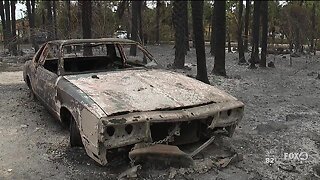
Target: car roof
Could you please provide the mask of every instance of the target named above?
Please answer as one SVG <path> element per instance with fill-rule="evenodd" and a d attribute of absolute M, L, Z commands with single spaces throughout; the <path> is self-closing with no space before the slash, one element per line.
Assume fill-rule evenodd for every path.
<path fill-rule="evenodd" d="M 123 43 L 136 44 L 140 44 L 137 42 L 129 39 L 111 38 L 100 38 L 96 39 L 75 39 L 59 40 L 55 40 L 47 42 L 50 43 L 61 45 L 77 44 L 88 43 Z"/>

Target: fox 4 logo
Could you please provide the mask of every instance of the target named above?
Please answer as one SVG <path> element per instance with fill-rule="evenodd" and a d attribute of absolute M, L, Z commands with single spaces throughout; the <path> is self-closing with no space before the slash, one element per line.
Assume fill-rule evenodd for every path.
<path fill-rule="evenodd" d="M 292 152 L 288 153 L 284 153 L 284 160 L 291 160 L 300 161 L 304 161 L 308 159 L 309 158 L 308 153 L 304 152 Z"/>

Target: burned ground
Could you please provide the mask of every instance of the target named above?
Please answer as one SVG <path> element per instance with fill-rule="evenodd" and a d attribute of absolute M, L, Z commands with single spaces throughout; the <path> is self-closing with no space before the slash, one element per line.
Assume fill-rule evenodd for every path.
<path fill-rule="evenodd" d="M 197 157 L 196 166 L 192 168 L 156 170 L 143 167 L 139 172 L 140 177 L 151 179 L 166 179 L 171 176 L 180 179 L 315 179 L 313 167 L 320 162 L 320 126 L 319 122 L 320 114 L 320 79 L 316 79 L 320 71 L 320 56 L 315 56 L 310 59 L 303 57 L 293 58 L 293 65 L 289 67 L 289 56 L 285 57 L 269 55 L 268 60 L 275 60 L 275 68 L 257 69 L 251 70 L 244 66 L 237 65 L 237 54 L 228 53 L 226 57 L 228 78 L 209 75 L 211 84 L 226 91 L 245 103 L 245 115 L 232 138 L 218 139 Z M 0 66 L 0 179 L 115 179 L 130 166 L 125 156 L 118 155 L 107 167 L 101 167 L 87 156 L 84 150 L 80 148 L 72 149 L 68 146 L 68 131 L 62 128 L 58 122 L 53 119 L 39 102 L 31 98 L 27 87 L 22 81 L 22 64 L 16 64 L 14 60 L 2 58 Z M 167 46 L 151 46 L 147 47 L 155 57 L 159 63 L 166 67 L 174 57 L 174 48 Z M 196 65 L 194 48 L 188 53 L 186 62 L 189 68 L 178 71 L 189 76 L 195 77 Z M 239 155 L 238 162 L 229 164 L 226 168 L 218 169 L 214 164 L 218 157 L 230 157 L 236 151 Z M 302 156 L 298 159 L 285 158 L 289 153 L 307 153 L 308 157 Z M 208 69 L 211 70 L 213 65 L 213 58 L 207 54 Z M 16 72 L 3 73 L 7 71 L 14 71 Z M 269 164 L 265 161 L 273 161 Z"/>

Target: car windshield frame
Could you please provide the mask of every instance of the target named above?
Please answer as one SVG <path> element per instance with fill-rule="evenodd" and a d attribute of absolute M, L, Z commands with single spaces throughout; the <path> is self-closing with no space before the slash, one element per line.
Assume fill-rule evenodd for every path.
<path fill-rule="evenodd" d="M 64 75 L 70 75 L 81 74 L 99 72 L 105 72 L 108 70 L 94 70 L 78 72 L 66 72 L 64 68 L 64 61 L 66 57 L 64 55 L 65 47 L 68 46 L 75 46 L 79 45 L 83 46 L 87 44 L 89 44 L 93 46 L 98 46 L 103 45 L 112 44 L 118 47 L 120 46 L 119 50 L 122 60 L 123 60 L 122 65 L 124 66 L 128 64 L 127 61 L 128 60 L 127 56 L 122 49 L 123 44 L 124 45 L 136 45 L 136 48 L 141 50 L 152 63 L 153 61 L 156 65 L 160 65 L 159 64 L 155 59 L 151 53 L 139 43 L 134 41 L 130 42 L 123 42 L 119 41 L 117 42 L 103 41 L 95 42 L 97 41 L 92 42 L 88 41 L 89 42 L 70 42 L 62 43 L 60 46 L 60 54 L 58 70 L 59 74 L 63 76 Z M 117 70 L 120 70 L 142 68 L 140 67 L 148 68 L 147 64 L 140 64 L 136 66 L 134 66 L 130 68 L 123 68 Z M 90 56 L 91 57 L 95 57 L 95 56 Z M 97 57 L 99 57 L 100 56 L 96 56 Z"/>

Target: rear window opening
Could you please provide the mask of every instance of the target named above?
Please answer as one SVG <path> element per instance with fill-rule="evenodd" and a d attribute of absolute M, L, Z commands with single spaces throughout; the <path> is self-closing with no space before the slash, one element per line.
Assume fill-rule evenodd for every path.
<path fill-rule="evenodd" d="M 107 70 L 113 70 L 120 69 L 124 68 L 122 61 L 122 59 L 118 57 L 114 57 L 114 58 L 103 56 L 99 56 L 101 57 L 85 57 L 65 58 L 64 61 L 64 68 L 65 72 L 83 72 L 88 71 Z"/>
<path fill-rule="evenodd" d="M 120 69 L 130 68 L 135 67 L 143 67 L 146 63 L 151 61 L 151 59 L 145 55 L 145 54 L 137 45 L 133 44 L 122 44 L 90 43 L 85 44 L 77 44 L 67 45 L 63 46 L 63 50 L 64 70 L 67 74 L 73 74 L 85 72 L 106 71 L 112 71 Z M 135 45 L 135 52 L 130 52 L 130 47 Z M 135 55 L 130 55 L 133 53 Z"/>

